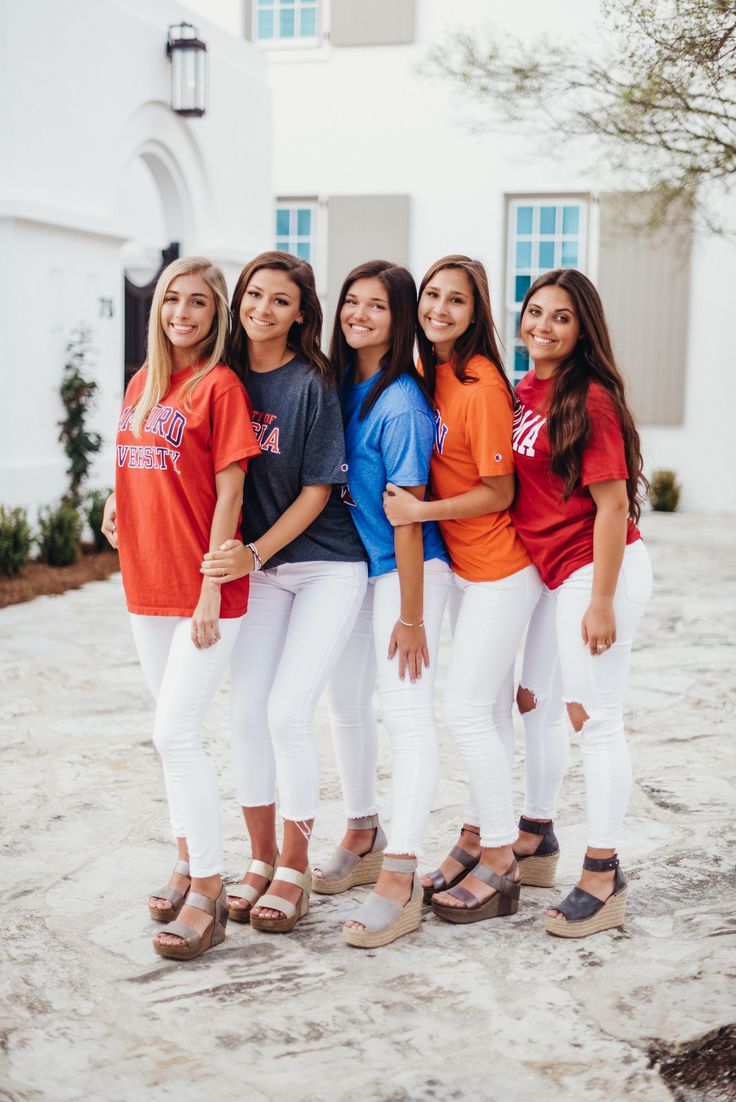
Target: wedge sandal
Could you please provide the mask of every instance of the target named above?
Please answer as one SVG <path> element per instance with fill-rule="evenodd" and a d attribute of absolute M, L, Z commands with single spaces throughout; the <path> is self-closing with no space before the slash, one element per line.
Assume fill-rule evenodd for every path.
<path fill-rule="evenodd" d="M 251 914 L 250 921 L 253 928 L 267 932 L 288 932 L 309 912 L 309 892 L 311 884 L 311 870 L 308 866 L 304 874 L 292 868 L 278 866 L 275 871 L 271 886 L 259 899 L 257 906 L 272 909 L 281 912 L 281 917 L 275 919 Z M 301 888 L 302 893 L 297 905 L 278 895 L 273 889 L 280 882 L 292 883 Z"/>
<path fill-rule="evenodd" d="M 514 852 L 520 872 L 520 881 L 522 885 L 550 888 L 555 886 L 556 873 L 560 852 L 559 842 L 554 832 L 552 821 L 544 822 L 536 822 L 521 815 L 518 830 L 543 836 L 534 854 L 525 855 Z"/>
<path fill-rule="evenodd" d="M 184 943 L 170 945 L 161 943 L 158 934 L 153 938 L 153 945 L 156 952 L 163 957 L 179 960 L 191 960 L 225 940 L 227 919 L 226 889 L 224 884 L 216 901 L 202 894 L 190 891 L 186 899 L 186 905 L 207 912 L 212 920 L 201 934 L 184 922 L 178 920 L 168 924 L 161 932 L 176 935 L 184 939 Z"/>
<path fill-rule="evenodd" d="M 451 889 L 461 882 L 467 874 L 475 868 L 481 856 L 475 856 L 459 846 L 454 846 L 448 855 L 462 865 L 461 871 L 451 880 L 447 881 L 440 870 L 435 870 L 427 874 L 432 882 L 431 887 L 423 887 L 423 900 L 426 904 L 430 904 L 434 894 Z M 474 834 L 480 837 L 480 831 L 469 830 L 466 826 L 461 832 Z"/>
<path fill-rule="evenodd" d="M 561 902 L 554 905 L 554 909 L 561 913 L 556 916 L 545 915 L 544 922 L 545 931 L 554 936 L 571 938 L 584 937 L 623 925 L 624 921 L 628 886 L 620 867 L 618 855 L 604 859 L 584 858 L 583 868 L 589 871 L 600 872 L 615 870 L 613 894 L 604 901 L 576 886 Z"/>
<path fill-rule="evenodd" d="M 410 900 L 403 906 L 372 891 L 366 900 L 351 916 L 350 920 L 358 922 L 365 927 L 361 930 L 343 927 L 343 936 L 346 943 L 351 946 L 368 949 L 384 946 L 404 935 L 413 932 L 420 926 L 423 891 L 415 870 L 417 863 L 415 859 L 403 859 L 384 857 L 383 868 L 391 872 L 414 872 Z"/>
<path fill-rule="evenodd" d="M 227 885 L 227 898 L 245 899 L 251 905 L 247 907 L 232 907 L 228 901 L 228 916 L 230 920 L 240 923 L 249 923 L 251 909 L 268 889 L 274 877 L 274 870 L 278 861 L 278 854 L 273 866 L 256 859 L 251 859 L 242 882 Z M 266 879 L 267 883 L 261 890 L 244 882 L 246 877 L 250 872 Z"/>
<path fill-rule="evenodd" d="M 439 917 L 452 923 L 463 924 L 516 914 L 518 907 L 521 883 L 518 877 L 518 868 L 517 863 L 514 858 L 503 876 L 497 874 L 480 863 L 476 865 L 471 874 L 495 890 L 487 900 L 480 900 L 469 891 L 460 885 L 456 886 L 449 890 L 449 894 L 461 901 L 465 906 L 457 907 L 441 904 L 434 898 L 432 902 L 432 909 Z"/>
<path fill-rule="evenodd" d="M 176 919 L 183 906 L 189 890 L 183 893 L 167 885 L 162 888 L 150 894 L 148 907 L 151 918 L 156 921 L 168 923 Z M 190 879 L 191 884 L 190 869 L 188 861 L 178 860 L 174 866 L 173 873 Z M 150 898 L 164 899 L 170 904 L 165 908 L 154 907 L 150 902 Z"/>
<path fill-rule="evenodd" d="M 371 828 L 375 830 L 375 837 L 370 850 L 364 855 L 357 854 L 341 846 L 337 847 L 331 859 L 320 871 L 323 875 L 312 877 L 312 890 L 320 894 L 338 894 L 356 886 L 374 884 L 378 879 L 382 867 L 384 850 L 387 840 L 377 814 L 360 818 L 351 818 L 347 820 L 348 829 L 358 830 Z"/>

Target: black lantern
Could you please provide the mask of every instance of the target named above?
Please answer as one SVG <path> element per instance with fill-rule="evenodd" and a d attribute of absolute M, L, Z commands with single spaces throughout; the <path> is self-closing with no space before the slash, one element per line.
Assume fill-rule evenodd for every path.
<path fill-rule="evenodd" d="M 198 29 L 186 21 L 169 27 L 166 52 L 171 62 L 171 106 L 173 111 L 185 117 L 200 117 L 205 114 L 206 106 L 207 64 L 207 48 L 205 43 L 198 38 Z"/>

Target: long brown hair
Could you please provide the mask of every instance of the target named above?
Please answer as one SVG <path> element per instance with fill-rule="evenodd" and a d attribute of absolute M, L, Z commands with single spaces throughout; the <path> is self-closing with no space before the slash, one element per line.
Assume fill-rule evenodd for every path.
<path fill-rule="evenodd" d="M 429 268 L 420 285 L 419 292 L 420 301 L 426 287 L 438 272 L 445 269 L 457 269 L 465 272 L 472 286 L 474 303 L 474 320 L 454 345 L 451 363 L 456 377 L 463 383 L 476 382 L 478 377 L 467 371 L 470 360 L 477 355 L 483 356 L 493 363 L 503 380 L 511 397 L 513 406 L 517 404 L 515 392 L 505 372 L 499 348 L 498 333 L 493 319 L 487 274 L 481 262 L 460 254 L 452 254 L 439 259 Z M 436 371 L 437 361 L 433 345 L 419 324 L 417 330 L 417 346 L 428 390 L 433 397 L 436 387 Z"/>
<path fill-rule="evenodd" d="M 335 381 L 335 374 L 320 345 L 323 319 L 322 311 L 316 289 L 313 269 L 309 263 L 291 254 L 280 251 L 267 251 L 256 256 L 242 271 L 236 283 L 231 302 L 232 323 L 228 354 L 228 364 L 245 380 L 248 370 L 248 340 L 240 320 L 240 310 L 242 299 L 251 280 L 258 271 L 265 269 L 283 271 L 300 291 L 300 305 L 303 321 L 292 325 L 287 336 L 287 345 L 301 360 L 320 374 L 330 384 Z"/>
<path fill-rule="evenodd" d="M 386 290 L 391 317 L 391 344 L 381 361 L 381 368 L 367 394 L 360 412 L 360 419 L 366 417 L 384 391 L 401 375 L 411 375 L 426 395 L 426 387 L 414 364 L 413 358 L 415 334 L 417 292 L 413 276 L 407 269 L 384 260 L 372 260 L 359 265 L 348 274 L 342 286 L 337 302 L 329 356 L 339 378 L 343 380 L 347 366 L 355 360 L 355 352 L 349 346 L 342 330 L 340 314 L 350 289 L 358 280 L 377 278 Z"/>
<path fill-rule="evenodd" d="M 648 482 L 644 475 L 639 434 L 627 405 L 624 381 L 616 365 L 601 299 L 594 285 L 585 275 L 575 269 L 557 269 L 540 276 L 531 286 L 524 299 L 520 313 L 521 320 L 533 295 L 546 286 L 558 286 L 570 296 L 580 328 L 580 336 L 572 355 L 558 367 L 554 375 L 552 393 L 547 416 L 547 429 L 551 452 L 551 468 L 562 480 L 565 501 L 580 486 L 583 452 L 590 439 L 591 425 L 586 403 L 590 383 L 595 380 L 609 393 L 622 429 L 627 469 L 627 490 L 630 517 L 638 523 L 641 510 L 641 501 L 648 488 Z"/>

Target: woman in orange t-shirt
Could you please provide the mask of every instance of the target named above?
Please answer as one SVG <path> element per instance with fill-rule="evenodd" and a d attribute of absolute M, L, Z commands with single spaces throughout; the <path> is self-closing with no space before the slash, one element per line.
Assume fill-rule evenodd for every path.
<path fill-rule="evenodd" d="M 435 403 L 435 444 L 430 466 L 431 500 L 422 502 L 390 483 L 383 501 L 391 524 L 438 520 L 452 561 L 455 584 L 451 597 L 453 643 L 445 694 L 446 726 L 461 750 L 468 771 L 473 804 L 456 845 L 438 870 L 423 878 L 425 895 L 440 918 L 462 923 L 516 913 L 521 881 L 511 845 L 518 839 L 511 786 L 513 665 L 520 639 L 543 586 L 511 522 L 509 511 L 514 492 L 512 429 L 515 396 L 503 369 L 496 341 L 486 273 L 481 263 L 462 256 L 447 256 L 431 266 L 420 285 L 418 343 L 425 380 Z"/>
<path fill-rule="evenodd" d="M 189 960 L 224 939 L 227 919 L 219 793 L 214 769 L 202 743 L 202 720 L 229 660 L 248 602 L 247 577 L 219 586 L 199 573 L 202 556 L 239 532 L 247 459 L 259 454 L 245 389 L 235 374 L 222 363 L 229 324 L 227 289 L 222 273 L 205 258 L 187 257 L 170 263 L 158 280 L 150 312 L 147 361 L 128 384 L 116 438 L 116 488 L 106 504 L 103 529 L 111 545 L 119 548 L 122 578 L 135 641 L 144 675 L 156 702 L 154 743 L 162 759 L 173 836 L 179 856 L 168 884 L 149 898 L 150 917 L 167 924 L 154 938 L 154 949 L 163 956 Z"/>

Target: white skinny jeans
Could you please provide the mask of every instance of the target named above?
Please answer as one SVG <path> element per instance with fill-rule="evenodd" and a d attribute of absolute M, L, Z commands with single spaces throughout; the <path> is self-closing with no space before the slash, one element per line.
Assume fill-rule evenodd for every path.
<path fill-rule="evenodd" d="M 480 842 L 482 847 L 498 847 L 511 844 L 518 836 L 513 806 L 511 764 L 513 753 L 513 730 L 511 722 L 513 695 L 513 662 L 525 627 L 541 593 L 542 583 L 536 568 L 531 565 L 505 578 L 490 582 L 471 582 L 455 575 L 455 583 L 461 592 L 459 607 L 455 598 L 450 601 L 454 618 L 452 647 L 445 691 L 445 720 L 448 731 L 460 749 L 468 772 L 472 802 L 467 821 L 480 827 Z"/>
<path fill-rule="evenodd" d="M 226 668 L 243 618 L 222 618 L 219 622 L 221 639 L 209 648 L 198 650 L 191 640 L 191 618 L 130 614 L 133 636 L 145 678 L 156 702 L 154 743 L 161 756 L 173 838 L 186 838 L 190 856 L 190 870 L 194 877 L 208 877 L 223 871 L 223 849 L 219 790 L 214 769 L 203 745 L 202 728 L 204 717 Z"/>
<path fill-rule="evenodd" d="M 390 636 L 400 612 L 400 584 L 397 570 L 380 576 L 370 581 L 357 622 L 328 684 L 328 701 L 337 763 L 342 785 L 347 818 L 360 818 L 377 812 L 376 780 L 378 738 L 373 709 L 373 691 L 377 682 L 384 724 L 392 745 L 392 812 L 386 853 L 419 856 L 438 781 L 439 759 L 433 702 L 441 624 L 452 576 L 449 566 L 437 558 L 424 564 L 424 618 L 430 665 L 415 682 L 399 679 L 399 657 L 387 658 Z"/>
<path fill-rule="evenodd" d="M 367 565 L 362 562 L 319 561 L 280 565 L 251 575 L 249 606 L 232 653 L 232 749 L 237 798 L 242 807 L 266 806 L 275 803 L 277 777 L 282 818 L 298 822 L 315 818 L 319 800 L 319 754 L 313 732 L 314 713 L 325 684 L 353 628 L 367 585 Z"/>
<path fill-rule="evenodd" d="M 640 539 L 626 546 L 614 599 L 617 640 L 608 651 L 593 657 L 581 638 L 581 622 L 592 595 L 593 563 L 574 571 L 555 591 L 545 586 L 529 627 L 520 684 L 533 693 L 537 707 L 523 716 L 526 737 L 527 787 L 524 811 L 531 818 L 554 818 L 560 785 L 568 764 L 568 725 L 565 704 L 580 703 L 588 717 L 578 735 L 585 775 L 588 818 L 588 846 L 605 849 L 616 848 L 630 793 L 631 767 L 623 720 L 623 706 L 633 638 L 652 591 L 652 573 L 648 552 Z"/>

